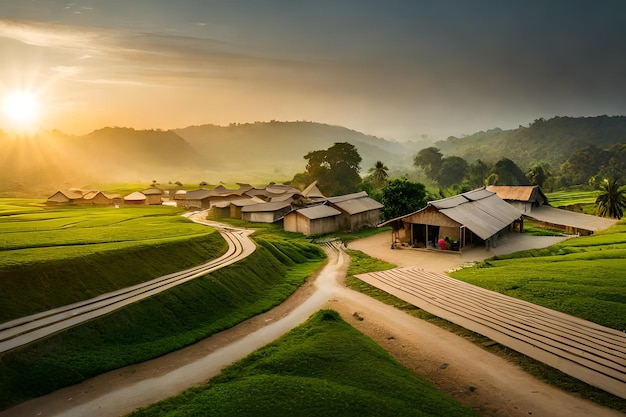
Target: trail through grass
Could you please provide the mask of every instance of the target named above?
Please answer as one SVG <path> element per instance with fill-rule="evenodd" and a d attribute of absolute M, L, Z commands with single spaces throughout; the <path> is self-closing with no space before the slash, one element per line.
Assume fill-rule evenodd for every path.
<path fill-rule="evenodd" d="M 343 321 L 337 313 L 331 310 L 322 310 L 314 315 L 305 323 L 279 339 L 224 370 L 221 375 L 213 379 L 207 384 L 187 391 L 183 394 L 134 413 L 132 417 L 195 416 L 217 415 L 222 416 L 416 416 L 476 416 L 475 412 L 442 393 L 428 382 L 418 377 L 402 366 L 378 345 Z"/>

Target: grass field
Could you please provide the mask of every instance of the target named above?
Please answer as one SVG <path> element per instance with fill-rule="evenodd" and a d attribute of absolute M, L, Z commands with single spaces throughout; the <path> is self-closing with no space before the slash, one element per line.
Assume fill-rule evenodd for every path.
<path fill-rule="evenodd" d="M 322 310 L 314 315 L 305 323 L 279 339 L 224 370 L 222 374 L 202 386 L 191 389 L 180 395 L 131 414 L 135 417 L 183 416 L 188 417 L 213 415 L 220 416 L 444 416 L 478 416 L 471 409 L 444 395 L 428 382 L 421 379 L 402 366 L 379 346 L 346 323 L 333 310 Z"/>
<path fill-rule="evenodd" d="M 164 206 L 127 208 L 99 207 L 47 207 L 39 201 L 0 199 L 0 308 L 0 322 L 71 303 L 194 266 L 219 256 L 226 250 L 227 244 L 214 229 L 194 223 L 182 217 L 179 209 Z"/>
<path fill-rule="evenodd" d="M 626 221 L 622 220 L 609 229 L 590 236 L 571 239 L 544 249 L 525 251 L 483 262 L 472 268 L 463 269 L 450 274 L 455 278 L 492 290 L 585 319 L 622 331 L 626 331 L 626 286 L 624 282 L 626 275 Z"/>
<path fill-rule="evenodd" d="M 248 318 L 273 308 L 295 291 L 326 260 L 323 251 L 298 235 L 275 232 L 267 226 L 251 236 L 258 241 L 258 248 L 251 256 L 228 267 L 191 281 L 105 316 L 18 349 L 0 355 L 0 409 L 78 382 L 107 371 L 153 358 L 178 349 L 210 335 L 233 326 Z M 156 246 L 149 246 L 143 256 L 159 253 Z M 190 241 L 181 240 L 178 246 L 187 250 Z M 132 258 L 119 261 L 127 268 Z M 77 271 L 70 269 L 65 272 L 71 275 Z"/>
<path fill-rule="evenodd" d="M 577 212 L 578 210 L 587 214 L 595 214 L 597 209 L 595 203 L 598 194 L 598 190 L 565 190 L 556 192 L 546 193 L 550 206 L 556 207 L 575 208 Z"/>

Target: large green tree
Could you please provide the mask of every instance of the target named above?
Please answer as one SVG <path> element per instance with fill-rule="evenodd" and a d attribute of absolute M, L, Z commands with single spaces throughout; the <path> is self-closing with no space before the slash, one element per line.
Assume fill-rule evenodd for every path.
<path fill-rule="evenodd" d="M 414 212 L 426 206 L 428 201 L 428 197 L 425 186 L 420 183 L 412 182 L 405 178 L 393 179 L 388 180 L 387 185 L 382 188 L 382 192 L 381 203 L 385 206 L 382 210 L 382 220 L 384 221 Z"/>
<path fill-rule="evenodd" d="M 303 157 L 307 160 L 306 173 L 309 181 L 317 180 L 319 189 L 326 195 L 330 196 L 346 194 L 354 192 L 358 190 L 358 184 L 362 181 L 359 175 L 361 158 L 356 147 L 349 143 L 345 142 L 335 143 L 335 144 L 326 150 L 319 150 L 310 152 Z"/>
<path fill-rule="evenodd" d="M 462 183 L 466 175 L 468 168 L 468 164 L 463 158 L 456 156 L 447 156 L 442 159 L 440 171 L 437 180 L 440 186 L 445 187 L 449 187 L 453 185 Z"/>
<path fill-rule="evenodd" d="M 507 158 L 503 158 L 494 165 L 492 172 L 496 176 L 497 180 L 496 185 L 521 186 L 530 185 L 529 181 L 522 170 L 511 160 Z"/>
<path fill-rule="evenodd" d="M 478 188 L 484 186 L 486 178 L 489 176 L 490 170 L 490 166 L 484 162 L 480 159 L 478 159 L 469 165 L 466 172 L 469 185 L 473 188 Z"/>
<path fill-rule="evenodd" d="M 543 187 L 547 179 L 552 175 L 549 164 L 546 162 L 537 162 L 532 164 L 526 173 L 526 176 L 532 185 L 538 185 L 539 187 Z"/>
<path fill-rule="evenodd" d="M 600 193 L 596 199 L 597 211 L 600 216 L 621 219 L 626 211 L 626 186 L 622 185 L 617 178 L 613 178 L 609 179 L 606 179 L 600 183 Z"/>
<path fill-rule="evenodd" d="M 418 167 L 423 169 L 427 177 L 433 180 L 437 180 L 441 169 L 443 156 L 441 152 L 438 148 L 434 147 L 429 147 L 420 150 L 414 157 L 414 166 Z"/>

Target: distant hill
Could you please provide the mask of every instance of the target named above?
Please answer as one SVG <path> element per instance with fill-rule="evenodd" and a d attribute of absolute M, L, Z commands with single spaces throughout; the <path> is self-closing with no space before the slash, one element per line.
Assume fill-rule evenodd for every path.
<path fill-rule="evenodd" d="M 0 195 L 41 196 L 60 188 L 82 187 L 87 184 L 116 182 L 150 184 L 153 179 L 163 183 L 179 181 L 188 183 L 244 182 L 254 183 L 290 180 L 296 173 L 304 171 L 306 163 L 304 156 L 311 151 L 327 149 L 336 142 L 348 142 L 355 146 L 362 158 L 361 172 L 365 173 L 379 160 L 384 162 L 392 172 L 411 172 L 413 157 L 421 148 L 436 146 L 446 155 L 459 155 L 471 163 L 477 159 L 492 163 L 504 157 L 511 159 L 524 170 L 534 161 L 545 160 L 557 169 L 575 149 L 592 144 L 603 147 L 613 143 L 626 143 L 626 116 L 585 118 L 557 117 L 549 120 L 539 119 L 527 126 L 512 130 L 492 129 L 461 138 L 452 137 L 440 142 L 394 142 L 343 127 L 311 122 L 261 122 L 231 125 L 226 127 L 211 125 L 194 126 L 166 131 L 108 127 L 80 136 L 67 135 L 57 131 L 41 133 L 33 137 L 12 137 L 0 132 Z"/>
<path fill-rule="evenodd" d="M 148 184 L 154 179 L 161 180 L 171 179 L 175 181 L 181 178 L 194 176 L 204 168 L 203 158 L 183 139 L 172 131 L 141 131 L 125 128 L 104 128 L 84 136 L 71 136 L 56 131 L 43 133 L 29 137 L 13 137 L 0 133 L 0 166 L 2 166 L 2 178 L 0 178 L 0 195 L 41 196 L 61 188 L 81 187 L 90 183 L 119 182 L 130 182 L 139 181 Z"/>
<path fill-rule="evenodd" d="M 495 129 L 479 132 L 463 138 L 452 137 L 434 144 L 445 155 L 453 155 L 462 157 L 470 163 L 478 159 L 492 163 L 506 157 L 514 161 L 518 166 L 524 170 L 532 163 L 538 161 L 547 161 L 555 168 L 559 167 L 570 155 L 575 150 L 592 144 L 602 148 L 614 143 L 626 143 L 626 116 L 598 116 L 596 117 L 556 117 L 548 120 L 537 119 L 527 127 L 520 126 L 518 129 L 508 130 Z"/>
<path fill-rule="evenodd" d="M 412 164 L 412 154 L 422 148 L 423 144 L 412 142 L 395 142 L 362 133 L 344 127 L 310 122 L 279 122 L 273 121 L 242 124 L 232 124 L 227 127 L 211 125 L 193 126 L 182 129 L 176 129 L 175 132 L 186 140 L 199 152 L 204 155 L 209 163 L 214 167 L 230 169 L 235 168 L 258 167 L 273 168 L 277 174 L 283 174 L 290 178 L 297 172 L 303 172 L 306 164 L 304 157 L 310 151 L 326 149 L 338 142 L 349 142 L 357 148 L 362 159 L 361 168 L 364 173 L 379 160 L 385 162 L 387 166 L 400 166 L 407 167 Z"/>

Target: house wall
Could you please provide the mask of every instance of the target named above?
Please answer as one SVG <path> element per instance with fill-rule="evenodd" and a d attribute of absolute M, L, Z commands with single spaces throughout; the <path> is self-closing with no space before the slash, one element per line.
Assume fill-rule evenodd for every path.
<path fill-rule="evenodd" d="M 241 207 L 231 204 L 229 207 L 229 217 L 235 219 L 241 219 L 242 217 Z"/>
<path fill-rule="evenodd" d="M 147 194 L 146 204 L 151 205 L 158 205 L 162 204 L 162 199 L 160 194 L 149 194 L 148 196 Z"/>
<path fill-rule="evenodd" d="M 507 200 L 507 202 L 522 213 L 530 213 L 532 209 L 533 204 L 531 202 L 527 202 L 517 201 Z"/>
<path fill-rule="evenodd" d="M 334 216 L 325 218 L 315 219 L 312 220 L 296 212 L 293 212 L 284 217 L 284 230 L 287 231 L 302 233 L 307 236 L 330 233 L 339 230 L 339 216 Z"/>
<path fill-rule="evenodd" d="M 273 223 L 275 220 L 275 212 L 248 212 L 246 213 L 242 213 L 242 219 L 249 222 L 268 223 Z"/>
<path fill-rule="evenodd" d="M 449 227 L 460 227 L 460 224 L 442 214 L 433 206 L 430 206 L 425 209 L 403 219 L 405 223 L 427 224 L 431 225 Z"/>
<path fill-rule="evenodd" d="M 380 210 L 371 210 L 366 212 L 355 214 L 348 217 L 349 221 L 348 225 L 350 231 L 358 231 L 366 227 L 375 227 L 379 223 L 380 219 Z"/>

